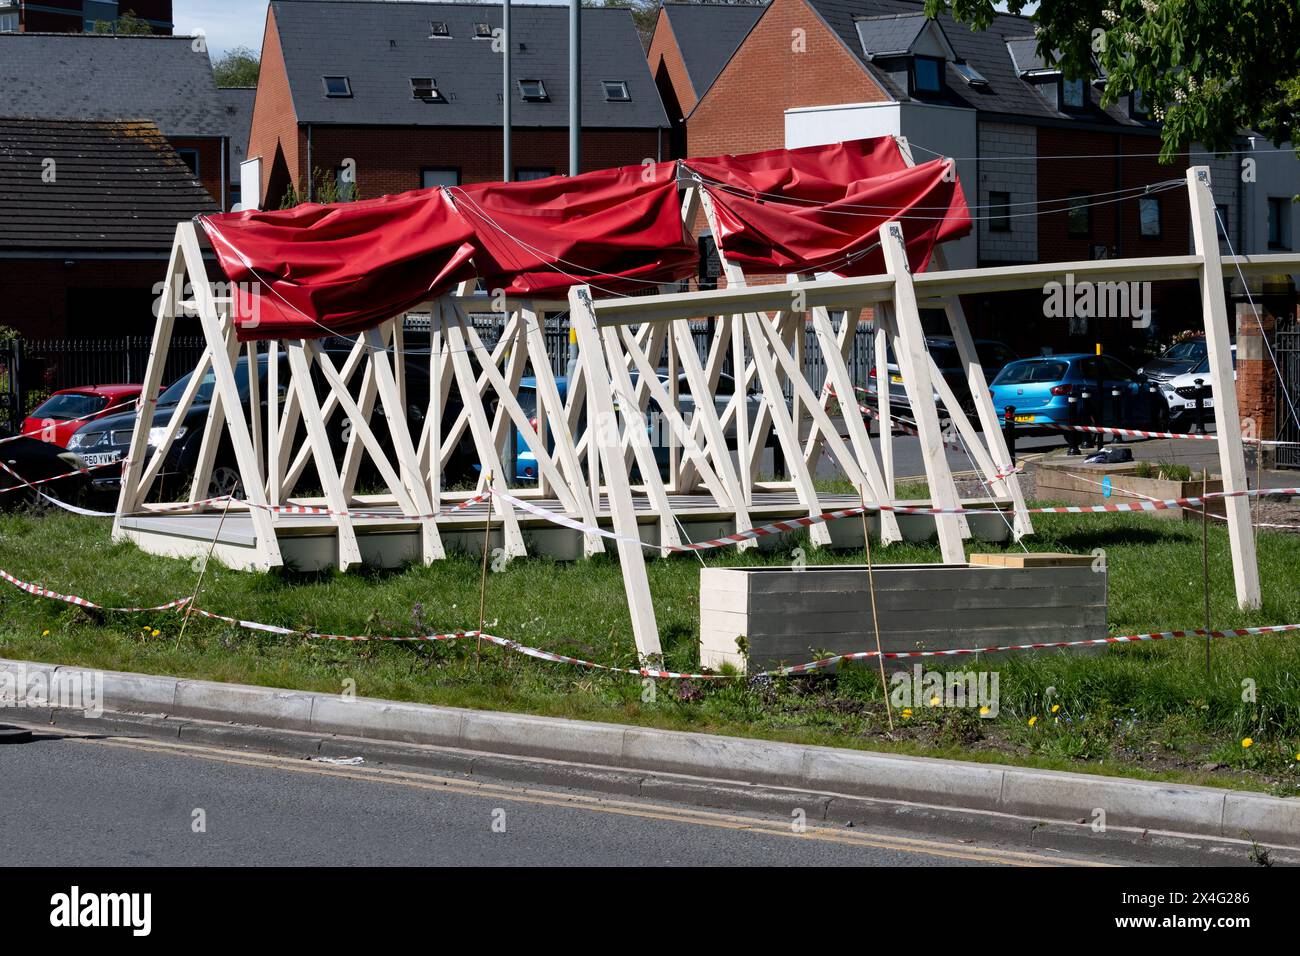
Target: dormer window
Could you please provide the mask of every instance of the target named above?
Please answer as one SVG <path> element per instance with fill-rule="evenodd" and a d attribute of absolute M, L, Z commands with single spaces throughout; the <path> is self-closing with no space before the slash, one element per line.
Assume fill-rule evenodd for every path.
<path fill-rule="evenodd" d="M 444 21 L 430 21 L 430 29 L 429 38 L 450 38 L 451 36 L 448 24 Z"/>
<path fill-rule="evenodd" d="M 1062 104 L 1065 109 L 1075 111 L 1083 111 L 1088 104 L 1087 81 L 1081 78 L 1072 80 L 1067 78 L 1062 81 Z"/>
<path fill-rule="evenodd" d="M 1130 99 L 1130 115 L 1134 118 L 1145 119 L 1148 115 L 1148 111 L 1145 104 L 1143 91 L 1135 88 L 1132 93 Z"/>
<path fill-rule="evenodd" d="M 925 56 L 915 56 L 913 60 L 912 75 L 913 92 L 932 93 L 941 92 L 943 85 L 943 74 L 944 60 Z"/>
<path fill-rule="evenodd" d="M 493 35 L 491 25 L 485 22 L 474 22 L 474 37 L 480 39 L 491 39 Z"/>
<path fill-rule="evenodd" d="M 525 101 L 534 102 L 547 101 L 548 97 L 543 81 L 539 79 L 520 79 L 518 83 L 521 95 Z"/>

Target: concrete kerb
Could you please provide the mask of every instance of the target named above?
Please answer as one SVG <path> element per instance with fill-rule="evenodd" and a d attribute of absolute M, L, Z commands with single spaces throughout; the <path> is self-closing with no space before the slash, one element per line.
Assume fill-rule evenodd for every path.
<path fill-rule="evenodd" d="M 659 773 L 676 774 L 859 798 L 905 801 L 933 806 L 995 812 L 1050 821 L 1094 821 L 1096 809 L 1104 810 L 1106 825 L 1300 847 L 1300 801 L 1246 792 L 997 765 L 850 750 L 518 714 L 490 712 L 401 702 L 0 660 L 0 689 L 15 683 L 20 672 L 41 672 L 44 680 L 103 675 L 103 709 L 115 713 L 155 714 L 265 728 L 451 748 Z M 49 707 L 47 700 L 23 700 L 25 708 Z"/>

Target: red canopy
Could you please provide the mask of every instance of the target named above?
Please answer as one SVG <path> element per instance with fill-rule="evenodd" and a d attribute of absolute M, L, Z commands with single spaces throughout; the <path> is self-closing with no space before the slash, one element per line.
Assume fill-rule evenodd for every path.
<path fill-rule="evenodd" d="M 698 252 L 682 223 L 678 195 L 680 173 L 699 177 L 712 200 L 718 225 L 716 240 L 728 259 L 753 272 L 827 271 L 855 276 L 884 271 L 877 230 L 888 219 L 902 219 L 912 271 L 925 268 L 936 243 L 968 233 L 970 220 L 962 193 L 945 160 L 908 168 L 891 137 L 824 146 L 682 161 L 609 169 L 571 177 L 424 190 L 345 204 L 305 204 L 286 211 L 255 211 L 200 217 L 226 276 L 239 286 L 234 308 L 240 340 L 349 334 L 371 327 L 476 275 L 489 288 L 527 297 L 561 296 L 572 285 L 589 284 L 597 295 L 634 293 L 693 273 Z"/>
<path fill-rule="evenodd" d="M 883 257 L 878 247 L 880 225 L 892 219 L 901 220 L 912 272 L 924 270 L 936 243 L 968 234 L 971 223 L 963 193 L 945 159 L 908 167 L 891 136 L 815 147 L 683 160 L 683 165 L 700 176 L 713 203 L 717 225 L 715 241 L 726 258 L 753 273 L 777 273 L 824 271 L 845 275 L 864 275 L 884 272 Z"/>
<path fill-rule="evenodd" d="M 308 203 L 283 211 L 250 211 L 199 218 L 228 279 L 236 285 L 234 297 L 237 333 L 240 340 L 306 337 L 355 333 L 371 327 L 440 293 L 458 280 L 473 279 L 474 232 L 439 190 L 423 190 L 344 204 L 326 205 Z"/>
<path fill-rule="evenodd" d="M 565 293 L 573 285 L 590 284 L 597 295 L 636 292 L 693 274 L 697 268 L 698 250 L 683 226 L 678 195 L 675 161 L 594 171 L 574 177 L 555 176 L 526 182 L 477 184 L 450 189 L 458 210 L 474 228 L 479 248 L 474 263 L 486 289 L 504 289 L 508 294 L 537 297 Z"/>

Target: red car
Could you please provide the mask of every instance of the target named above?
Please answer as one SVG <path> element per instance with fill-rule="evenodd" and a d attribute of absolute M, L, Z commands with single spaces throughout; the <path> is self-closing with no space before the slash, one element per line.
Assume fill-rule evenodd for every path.
<path fill-rule="evenodd" d="M 22 434 L 65 448 L 72 434 L 86 422 L 103 417 L 127 412 L 134 408 L 142 390 L 140 385 L 124 384 L 110 384 L 63 389 L 54 393 L 24 420 Z"/>

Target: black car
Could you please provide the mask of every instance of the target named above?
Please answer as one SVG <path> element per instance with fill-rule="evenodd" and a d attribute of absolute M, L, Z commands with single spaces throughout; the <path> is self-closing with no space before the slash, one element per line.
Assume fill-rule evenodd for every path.
<path fill-rule="evenodd" d="M 41 506 L 44 502 L 39 492 L 64 501 L 76 501 L 84 495 L 89 479 L 83 470 L 83 463 L 76 454 L 56 445 L 25 436 L 16 437 L 14 433 L 0 426 L 0 461 L 5 467 L 0 469 L 0 509 L 10 509 L 27 505 Z M 34 487 L 27 487 L 23 482 L 42 482 Z M 53 481 L 42 481 L 56 476 L 65 476 Z"/>
<path fill-rule="evenodd" d="M 197 463 L 215 384 L 215 376 L 209 368 L 164 460 L 154 494 L 164 501 L 185 495 Z M 88 422 L 71 437 L 68 447 L 91 465 L 104 465 L 123 460 L 128 453 L 137 414 L 129 412 Z M 420 433 L 429 392 L 428 353 L 408 350 L 405 354 L 407 417 L 414 438 Z M 229 439 L 224 437 L 217 449 L 207 495 L 244 494 L 242 482 Z M 146 458 L 151 457 L 194 373 L 182 376 L 159 395 L 154 414 Z M 444 472 L 448 485 L 474 479 L 473 462 L 477 461 L 468 429 Z M 347 442 L 344 435 L 345 417 L 338 409 L 332 415 L 326 430 L 338 461 Z M 120 468 L 105 467 L 93 472 L 95 491 L 114 492 L 121 487 Z M 249 398 L 248 359 L 241 356 L 235 366 L 236 383 L 246 418 Z M 258 375 L 262 422 L 266 421 L 268 356 L 258 355 Z M 368 423 L 382 445 L 391 452 L 385 416 L 377 409 Z M 286 354 L 279 353 L 279 404 L 283 408 L 290 374 Z M 449 428 L 462 407 L 454 391 L 444 410 L 444 429 Z M 351 346 L 324 347 L 337 369 L 341 366 Z M 358 480 L 363 486 L 378 476 L 368 457 Z M 317 367 L 312 366 L 317 395 L 322 401 L 328 390 Z M 301 420 L 291 443 L 296 450 L 306 437 Z M 352 376 L 351 392 L 356 398 L 362 375 Z M 310 475 L 303 482 L 313 484 Z"/>

